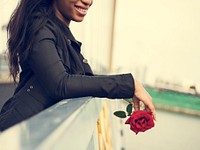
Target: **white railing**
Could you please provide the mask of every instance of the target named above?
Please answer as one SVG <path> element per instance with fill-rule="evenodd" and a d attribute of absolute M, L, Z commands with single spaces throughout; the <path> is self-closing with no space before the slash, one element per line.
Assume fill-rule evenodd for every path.
<path fill-rule="evenodd" d="M 85 98 L 70 99 L 64 100 L 51 107 L 28 120 L 16 125 L 13 127 L 1 133 L 0 134 L 0 150 L 60 150 L 64 149 L 71 150 L 95 150 L 99 149 L 98 136 L 98 129 L 97 123 L 99 116 L 101 113 L 104 100 L 102 99 L 100 100 L 96 98 L 85 97 Z"/>

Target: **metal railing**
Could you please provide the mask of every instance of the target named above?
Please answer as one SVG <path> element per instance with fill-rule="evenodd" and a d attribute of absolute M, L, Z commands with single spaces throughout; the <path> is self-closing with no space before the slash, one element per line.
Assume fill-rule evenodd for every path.
<path fill-rule="evenodd" d="M 0 134 L 0 149 L 3 150 L 57 150 L 67 149 L 70 150 L 95 150 L 99 149 L 99 143 L 98 139 L 99 137 L 98 132 L 98 128 L 99 117 L 101 113 L 103 106 L 104 100 L 102 99 L 87 97 L 84 98 L 68 99 L 61 101 L 53 106 L 33 117 L 16 125 Z"/>

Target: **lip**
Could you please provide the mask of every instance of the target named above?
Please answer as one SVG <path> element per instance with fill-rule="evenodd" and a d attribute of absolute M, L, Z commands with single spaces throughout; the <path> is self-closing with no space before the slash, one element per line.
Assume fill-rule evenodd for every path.
<path fill-rule="evenodd" d="M 75 8 L 78 13 L 82 16 L 85 16 L 87 14 L 88 8 L 80 7 L 82 6 L 75 5 Z"/>

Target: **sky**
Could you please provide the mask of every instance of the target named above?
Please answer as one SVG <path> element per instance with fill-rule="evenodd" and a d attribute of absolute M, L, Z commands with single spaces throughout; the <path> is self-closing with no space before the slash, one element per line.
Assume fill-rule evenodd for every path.
<path fill-rule="evenodd" d="M 156 79 L 158 79 L 174 83 L 183 84 L 193 84 L 199 86 L 200 84 L 200 68 L 199 70 L 200 58 L 200 0 L 194 0 L 142 0 L 138 1 L 134 0 L 129 0 L 123 1 L 117 0 L 117 10 L 115 26 L 115 35 L 114 58 L 114 62 L 113 62 L 115 70 L 125 71 L 132 70 L 133 73 L 145 82 L 150 84 L 154 84 Z"/>

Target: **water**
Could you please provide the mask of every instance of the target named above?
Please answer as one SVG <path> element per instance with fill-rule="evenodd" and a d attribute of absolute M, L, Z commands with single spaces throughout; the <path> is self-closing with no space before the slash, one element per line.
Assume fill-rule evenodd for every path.
<path fill-rule="evenodd" d="M 200 117 L 196 117 L 180 114 L 162 111 L 157 111 L 157 116 L 156 127 L 153 128 L 143 133 L 139 133 L 138 135 L 134 135 L 136 134 L 130 130 L 128 125 L 122 125 L 124 132 L 124 137 L 123 142 L 125 146 L 125 150 L 200 150 Z"/>

